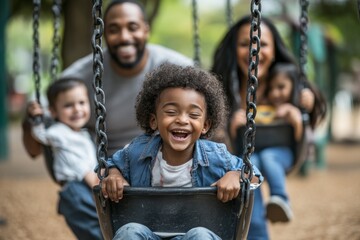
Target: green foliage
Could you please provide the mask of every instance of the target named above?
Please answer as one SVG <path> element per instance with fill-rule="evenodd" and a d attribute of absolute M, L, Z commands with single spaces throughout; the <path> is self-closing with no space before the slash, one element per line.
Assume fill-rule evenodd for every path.
<path fill-rule="evenodd" d="M 344 71 L 349 71 L 351 63 L 355 59 L 360 59 L 360 46 L 359 42 L 360 32 L 360 26 L 359 28 L 360 21 L 356 4 L 356 1 L 349 0 L 345 0 L 340 2 L 332 1 L 321 1 L 321 3 L 316 5 L 312 8 L 311 15 L 312 20 L 323 24 L 325 35 L 329 38 L 327 39 L 337 45 L 339 55 L 338 57 L 338 61 L 340 65 L 340 69 Z"/>
<path fill-rule="evenodd" d="M 191 1 L 185 1 L 173 0 L 171 1 L 163 1 L 158 15 L 153 24 L 150 41 L 151 42 L 163 45 L 176 50 L 194 59 L 194 34 L 192 10 Z M 211 64 L 213 52 L 216 46 L 226 31 L 227 27 L 226 18 L 224 9 L 215 9 L 210 12 L 204 11 L 204 5 L 198 4 L 199 28 L 201 55 L 201 60 L 203 68 L 209 68 Z M 225 0 L 223 4 L 225 9 Z"/>

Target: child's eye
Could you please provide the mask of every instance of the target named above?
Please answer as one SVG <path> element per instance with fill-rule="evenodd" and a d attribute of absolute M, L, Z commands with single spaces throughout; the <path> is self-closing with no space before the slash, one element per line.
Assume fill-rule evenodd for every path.
<path fill-rule="evenodd" d="M 167 110 L 164 112 L 168 115 L 172 116 L 176 115 L 176 111 L 174 110 Z"/>
<path fill-rule="evenodd" d="M 194 119 L 198 119 L 201 115 L 198 113 L 191 113 L 189 114 L 190 118 Z"/>

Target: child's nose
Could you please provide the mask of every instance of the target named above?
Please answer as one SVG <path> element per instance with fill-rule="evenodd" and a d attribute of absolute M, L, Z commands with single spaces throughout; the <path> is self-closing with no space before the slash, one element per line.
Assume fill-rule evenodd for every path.
<path fill-rule="evenodd" d="M 188 119 L 189 119 L 187 115 L 185 114 L 180 114 L 177 119 L 177 122 L 180 123 L 185 124 L 183 123 L 188 123 Z"/>

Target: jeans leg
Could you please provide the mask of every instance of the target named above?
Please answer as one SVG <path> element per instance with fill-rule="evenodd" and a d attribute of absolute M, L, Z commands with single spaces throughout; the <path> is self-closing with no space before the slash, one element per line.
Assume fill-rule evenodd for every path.
<path fill-rule="evenodd" d="M 284 147 L 274 147 L 272 148 L 268 148 L 261 151 L 260 155 L 262 167 L 262 172 L 264 176 L 268 182 L 270 190 L 271 195 L 277 195 L 281 197 L 286 201 L 288 201 L 288 195 L 286 189 L 286 171 L 292 166 L 294 159 L 291 149 Z"/>
<path fill-rule="evenodd" d="M 254 204 L 250 224 L 248 236 L 247 240 L 267 240 L 269 239 L 267 226 L 267 221 L 265 213 L 265 209 L 260 188 L 259 188 L 255 190 L 254 195 Z"/>
<path fill-rule="evenodd" d="M 63 215 L 68 225 L 71 229 L 78 239 L 98 240 L 103 239 L 97 214 L 96 207 L 92 192 L 89 186 L 83 182 L 73 181 L 68 183 L 67 183 L 59 193 L 60 197 L 58 207 L 58 212 Z"/>
<path fill-rule="evenodd" d="M 129 223 L 125 225 L 124 225 L 117 230 L 114 236 L 113 240 L 160 240 L 162 239 L 152 232 L 149 228 L 144 225 L 136 223 Z"/>
<path fill-rule="evenodd" d="M 199 240 L 197 239 L 206 240 L 221 240 L 221 238 L 217 235 L 208 229 L 203 227 L 197 227 L 190 229 L 184 236 L 180 237 L 176 237 L 175 239 L 188 240 Z"/>

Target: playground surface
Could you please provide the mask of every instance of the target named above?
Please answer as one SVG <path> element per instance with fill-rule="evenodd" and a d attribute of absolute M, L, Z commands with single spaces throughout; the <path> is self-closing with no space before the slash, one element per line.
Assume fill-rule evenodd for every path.
<path fill-rule="evenodd" d="M 329 143 L 325 149 L 326 167 L 321 169 L 311 168 L 307 176 L 303 177 L 295 175 L 289 177 L 287 185 L 294 213 L 294 220 L 287 224 L 269 224 L 271 239 L 278 240 L 286 240 L 319 239 L 336 240 L 340 239 L 355 240 L 360 239 L 360 143 Z M 19 124 L 10 126 L 9 133 L 9 159 L 0 162 L 0 188 L 1 192 L 0 209 L 0 240 L 13 240 L 17 239 L 38 240 L 52 239 L 57 240 L 70 240 L 75 238 L 67 226 L 62 216 L 57 214 L 57 202 L 59 187 L 51 179 L 46 171 L 42 156 L 34 161 L 27 156 L 21 141 L 21 130 Z"/>

